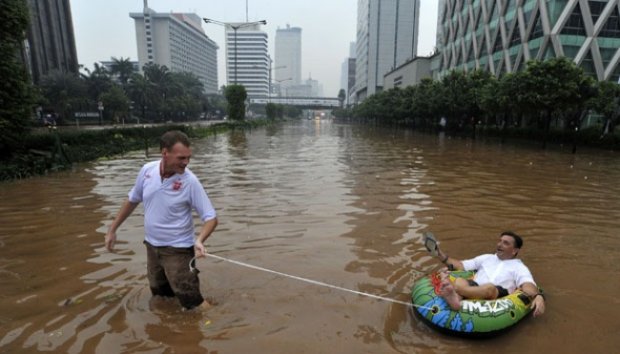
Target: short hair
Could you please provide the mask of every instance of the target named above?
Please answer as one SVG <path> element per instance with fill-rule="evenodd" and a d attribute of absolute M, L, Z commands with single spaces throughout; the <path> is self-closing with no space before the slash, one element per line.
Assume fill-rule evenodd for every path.
<path fill-rule="evenodd" d="M 166 149 L 167 150 L 171 150 L 174 145 L 180 142 L 185 146 L 188 147 L 190 146 L 190 142 L 188 136 L 183 132 L 176 130 L 172 130 L 174 131 L 169 131 L 163 134 L 160 139 L 160 150 Z"/>
<path fill-rule="evenodd" d="M 514 232 L 512 231 L 505 231 L 500 234 L 500 237 L 505 235 L 508 236 L 512 237 L 514 239 L 515 247 L 520 249 L 523 245 L 523 241 L 521 237 Z"/>

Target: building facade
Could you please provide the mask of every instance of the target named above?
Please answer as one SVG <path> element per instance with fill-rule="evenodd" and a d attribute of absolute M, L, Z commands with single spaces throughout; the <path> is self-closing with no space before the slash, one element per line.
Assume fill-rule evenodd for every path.
<path fill-rule="evenodd" d="M 228 84 L 239 84 L 244 86 L 249 97 L 267 97 L 270 85 L 269 81 L 270 77 L 270 58 L 268 54 L 268 38 L 267 33 L 261 30 L 260 24 L 234 23 L 230 23 L 225 25 L 226 45 L 226 56 L 227 78 Z"/>
<path fill-rule="evenodd" d="M 350 98 L 352 93 L 354 93 L 356 61 L 355 46 L 355 42 L 350 42 L 349 57 L 345 58 L 341 66 L 341 76 L 340 89 L 344 89 L 346 95 L 345 104 L 347 105 L 351 103 Z"/>
<path fill-rule="evenodd" d="M 278 28 L 275 35 L 275 69 L 275 80 L 281 83 L 281 88 L 301 84 L 302 62 L 301 39 L 302 29 L 298 27 L 290 27 L 288 24 L 287 27 L 282 29 Z"/>
<path fill-rule="evenodd" d="M 146 64 L 153 63 L 165 66 L 174 72 L 188 72 L 193 74 L 201 81 L 205 93 L 216 93 L 218 89 L 217 72 L 217 44 L 207 36 L 201 26 L 201 19 L 197 14 L 181 13 L 158 13 L 149 8 L 145 2 L 144 12 L 140 13 L 129 13 L 135 22 L 136 35 L 138 51 L 138 59 L 141 70 Z"/>
<path fill-rule="evenodd" d="M 28 0 L 27 4 L 30 12 L 30 22 L 27 32 L 27 36 L 22 53 L 22 58 L 34 82 L 40 84 L 41 78 L 53 71 L 78 74 L 79 67 L 69 0 Z"/>
<path fill-rule="evenodd" d="M 387 73 L 384 77 L 383 89 L 387 90 L 395 88 L 403 88 L 416 85 L 420 83 L 423 78 L 431 78 L 431 63 L 432 57 L 416 57 Z"/>
<path fill-rule="evenodd" d="M 420 0 L 358 0 L 358 9 L 356 51 L 356 76 L 355 80 L 356 100 L 360 101 L 382 89 L 384 74 L 416 56 L 417 52 Z"/>
<path fill-rule="evenodd" d="M 600 81 L 607 80 L 618 82 L 620 74 L 620 0 L 440 0 L 437 36 L 437 44 L 440 55 L 433 64 L 433 76 L 437 78 L 454 69 L 467 71 L 477 69 L 487 70 L 498 76 L 523 69 L 529 59 L 543 60 L 555 57 L 569 57 L 587 73 Z"/>

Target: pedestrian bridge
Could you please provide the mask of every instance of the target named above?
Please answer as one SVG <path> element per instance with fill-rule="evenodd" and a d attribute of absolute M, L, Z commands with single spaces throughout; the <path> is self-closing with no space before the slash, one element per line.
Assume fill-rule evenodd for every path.
<path fill-rule="evenodd" d="M 261 105 L 266 105 L 267 103 L 271 103 L 283 105 L 289 105 L 296 106 L 302 108 L 316 109 L 323 108 L 335 108 L 340 107 L 341 102 L 338 98 L 316 97 L 273 97 L 269 98 L 265 97 L 266 98 L 250 98 L 250 104 Z"/>

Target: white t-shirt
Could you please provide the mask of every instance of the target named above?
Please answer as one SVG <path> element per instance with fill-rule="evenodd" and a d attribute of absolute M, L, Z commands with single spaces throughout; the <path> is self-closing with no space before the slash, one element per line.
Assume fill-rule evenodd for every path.
<path fill-rule="evenodd" d="M 501 260 L 494 254 L 485 254 L 469 260 L 462 261 L 465 270 L 469 271 L 473 270 L 477 270 L 474 280 L 480 285 L 482 285 L 490 283 L 497 286 L 501 286 L 506 289 L 510 294 L 523 284 L 527 282 L 535 284 L 530 271 L 523 263 L 520 259 Z"/>
<path fill-rule="evenodd" d="M 145 240 L 153 246 L 170 246 L 180 248 L 192 247 L 194 243 L 194 230 L 192 210 L 196 210 L 202 222 L 216 218 L 216 213 L 202 185 L 196 176 L 187 167 L 183 174 L 176 174 L 162 181 L 160 175 L 160 161 L 149 162 L 143 166 L 137 178 L 134 186 L 128 194 L 129 201 L 135 203 L 144 202 L 145 228 Z"/>

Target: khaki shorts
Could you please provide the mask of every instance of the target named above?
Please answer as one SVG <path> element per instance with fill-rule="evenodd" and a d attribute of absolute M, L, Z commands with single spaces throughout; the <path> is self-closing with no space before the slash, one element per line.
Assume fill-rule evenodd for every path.
<path fill-rule="evenodd" d="M 196 273 L 189 270 L 189 262 L 194 256 L 194 248 L 157 247 L 145 242 L 147 253 L 147 275 L 151 291 L 153 295 L 168 297 L 177 297 L 183 307 L 190 309 L 200 305 L 204 300 L 200 292 L 199 278 Z"/>

